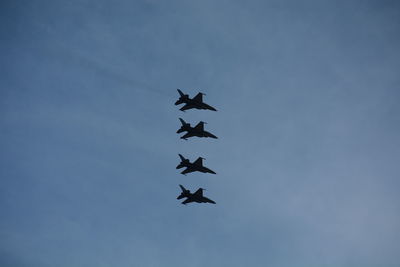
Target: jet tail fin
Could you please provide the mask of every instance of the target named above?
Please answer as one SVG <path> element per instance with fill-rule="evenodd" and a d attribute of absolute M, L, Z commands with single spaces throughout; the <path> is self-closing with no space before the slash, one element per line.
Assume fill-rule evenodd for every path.
<path fill-rule="evenodd" d="M 181 188 L 182 192 L 185 192 L 187 190 L 181 185 L 178 186 Z"/>
<path fill-rule="evenodd" d="M 182 162 L 183 161 L 186 159 L 180 154 L 178 154 Z"/>
<path fill-rule="evenodd" d="M 178 88 L 177 90 L 181 97 L 185 96 L 184 95 L 184 93 Z"/>
<path fill-rule="evenodd" d="M 187 123 L 181 118 L 179 118 L 180 121 L 182 125 L 186 125 Z"/>

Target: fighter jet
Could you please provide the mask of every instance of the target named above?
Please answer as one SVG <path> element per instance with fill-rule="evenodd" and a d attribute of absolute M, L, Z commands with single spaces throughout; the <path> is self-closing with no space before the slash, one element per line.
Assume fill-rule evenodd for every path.
<path fill-rule="evenodd" d="M 204 130 L 204 126 L 205 122 L 201 121 L 194 127 L 191 127 L 190 123 L 187 123 L 181 118 L 178 119 L 180 120 L 182 125 L 180 129 L 176 131 L 178 132 L 177 133 L 187 132 L 187 133 L 179 138 L 187 140 L 187 138 L 194 137 L 194 136 L 201 137 L 208 137 L 218 139 L 216 136 Z"/>
<path fill-rule="evenodd" d="M 181 112 L 186 110 L 196 108 L 194 109 L 199 109 L 217 111 L 215 108 L 203 102 L 202 98 L 205 94 L 200 92 L 193 98 L 191 99 L 188 94 L 184 94 L 180 89 L 177 89 L 178 93 L 180 94 L 180 98 L 175 102 L 175 105 L 185 104 L 184 106 L 180 108 Z"/>
<path fill-rule="evenodd" d="M 181 203 L 185 205 L 188 203 L 194 202 L 201 203 L 210 203 L 215 204 L 217 203 L 212 200 L 210 200 L 210 199 L 203 196 L 203 188 L 199 188 L 194 194 L 190 193 L 190 190 L 185 189 L 182 185 L 179 185 L 182 191 L 180 195 L 176 198 L 179 199 L 181 199 L 186 197 L 186 200 L 185 200 Z"/>
<path fill-rule="evenodd" d="M 182 185 L 179 185 L 182 191 L 180 195 L 177 198 L 178 200 L 186 197 L 187 198 L 191 196 L 190 190 L 185 189 Z"/>
<path fill-rule="evenodd" d="M 216 173 L 208 168 L 203 166 L 203 159 L 205 158 L 200 157 L 195 161 L 192 164 L 189 160 L 189 159 L 184 158 L 180 153 L 179 156 L 181 160 L 180 164 L 175 168 L 178 169 L 185 167 L 187 168 L 181 172 L 181 174 L 185 175 L 188 173 L 194 172 L 196 171 L 204 173 L 209 173 L 216 174 Z"/>

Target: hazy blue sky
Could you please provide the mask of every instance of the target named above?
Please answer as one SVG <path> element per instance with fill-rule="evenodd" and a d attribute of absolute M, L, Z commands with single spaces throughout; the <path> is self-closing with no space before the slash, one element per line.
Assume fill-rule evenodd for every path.
<path fill-rule="evenodd" d="M 328 267 L 400 266 L 400 49 L 400 5 L 398 1 L 320 1 L 235 1 L 204 0 L 200 1 L 139 1 L 125 0 L 20 1 L 2 0 L 0 7 L 0 266 L 15 267 L 162 266 L 217 267 L 221 266 Z M 175 88 L 181 88 L 193 96 L 199 91 L 206 93 L 205 101 L 217 108 L 218 112 L 190 110 L 184 114 L 173 105 L 178 96 Z M 219 136 L 218 140 L 198 139 L 180 140 L 175 132 L 179 127 L 179 116 L 194 124 L 204 119 L 207 129 Z M 193 160 L 202 155 L 207 166 L 216 171 L 217 175 L 198 174 L 180 175 L 174 168 L 179 163 L 178 152 Z M 185 206 L 175 199 L 180 192 L 179 183 L 193 190 L 204 186 L 206 196 L 216 201 L 218 205 L 196 204 Z"/>

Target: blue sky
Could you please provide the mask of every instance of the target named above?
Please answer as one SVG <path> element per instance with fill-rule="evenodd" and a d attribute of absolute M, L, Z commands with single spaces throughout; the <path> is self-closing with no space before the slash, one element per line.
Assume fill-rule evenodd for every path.
<path fill-rule="evenodd" d="M 0 6 L 0 147 L 0 266 L 256 266 L 299 267 L 328 266 L 400 266 L 400 211 L 399 177 L 400 139 L 399 80 L 400 58 L 399 50 L 400 6 L 396 1 L 131 1 L 1 1 Z M 193 96 L 199 91 L 206 93 L 205 101 L 217 108 L 218 112 L 190 110 L 183 114 L 173 104 L 178 96 L 175 88 L 181 88 Z M 209 123 L 205 127 L 218 136 L 218 140 L 194 139 L 184 142 L 175 132 L 179 127 L 179 116 L 192 123 L 203 120 Z M 192 159 L 202 156 L 206 158 L 205 165 L 216 171 L 217 175 L 195 174 L 182 176 L 174 168 L 179 163 L 178 152 Z M 204 186 L 206 196 L 216 201 L 217 205 L 181 205 L 175 198 L 180 192 L 179 183 L 193 190 Z"/>

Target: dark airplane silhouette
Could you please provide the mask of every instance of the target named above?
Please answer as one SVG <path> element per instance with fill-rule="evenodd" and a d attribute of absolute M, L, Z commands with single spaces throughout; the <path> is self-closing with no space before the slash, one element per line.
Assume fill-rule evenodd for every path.
<path fill-rule="evenodd" d="M 196 171 L 204 173 L 209 173 L 216 174 L 216 173 L 208 168 L 203 166 L 203 159 L 205 158 L 200 157 L 195 161 L 192 164 L 189 160 L 189 159 L 184 158 L 180 153 L 179 156 L 181 160 L 180 164 L 175 168 L 178 169 L 185 167 L 187 168 L 180 173 L 185 175 L 188 173 L 194 172 Z"/>
<path fill-rule="evenodd" d="M 203 102 L 202 97 L 202 96 L 206 94 L 199 92 L 195 97 L 191 99 L 188 94 L 184 94 L 180 89 L 177 89 L 180 95 L 180 97 L 175 103 L 175 105 L 177 105 L 185 103 L 185 105 L 179 110 L 183 111 L 194 108 L 197 109 L 210 110 L 217 111 L 215 108 Z"/>
<path fill-rule="evenodd" d="M 180 129 L 176 132 L 178 133 L 187 132 L 187 133 L 179 138 L 187 140 L 187 138 L 194 137 L 194 136 L 201 137 L 208 137 L 217 139 L 218 138 L 214 135 L 204 130 L 204 126 L 205 122 L 201 121 L 194 127 L 191 127 L 190 123 L 187 123 L 181 118 L 178 119 L 180 120 L 182 125 Z"/>
<path fill-rule="evenodd" d="M 180 162 L 178 166 L 175 167 L 178 169 L 186 167 L 187 168 L 180 173 L 184 175 L 185 175 L 188 173 L 197 171 L 200 172 L 207 173 L 211 173 L 216 174 L 215 172 L 203 166 L 203 159 L 205 159 L 206 158 L 199 157 L 196 161 L 192 162 L 191 162 L 183 156 L 180 153 L 179 156 L 181 159 L 181 164 Z"/>
<path fill-rule="evenodd" d="M 182 185 L 179 185 L 182 191 L 180 195 L 177 198 L 177 199 L 188 198 L 181 203 L 185 205 L 188 203 L 194 202 L 201 203 L 208 203 L 217 204 L 212 200 L 210 200 L 210 199 L 203 196 L 203 188 L 199 188 L 194 194 L 190 193 L 190 190 L 185 189 Z"/>

